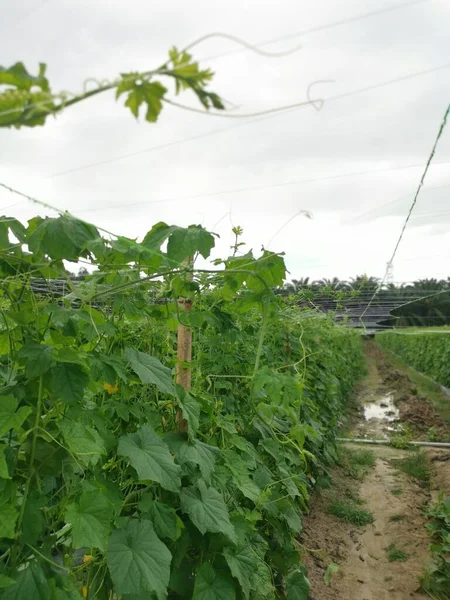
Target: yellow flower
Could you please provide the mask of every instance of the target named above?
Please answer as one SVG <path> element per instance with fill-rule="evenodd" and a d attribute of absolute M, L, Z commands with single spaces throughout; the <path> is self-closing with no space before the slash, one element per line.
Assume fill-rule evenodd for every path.
<path fill-rule="evenodd" d="M 118 381 L 116 381 L 114 386 L 111 385 L 107 383 L 104 383 L 104 388 L 111 396 L 114 392 L 115 393 L 118 391 L 119 387 Z"/>
<path fill-rule="evenodd" d="M 83 586 L 81 589 L 82 596 L 86 599 L 87 597 L 88 590 L 86 586 Z"/>
<path fill-rule="evenodd" d="M 94 558 L 92 555 L 84 555 L 83 560 L 83 564 L 87 564 L 91 562 Z"/>

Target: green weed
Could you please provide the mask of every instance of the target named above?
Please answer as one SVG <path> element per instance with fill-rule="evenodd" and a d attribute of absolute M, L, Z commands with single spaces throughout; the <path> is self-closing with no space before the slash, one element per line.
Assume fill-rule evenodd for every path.
<path fill-rule="evenodd" d="M 408 553 L 405 552 L 398 548 L 395 543 L 392 543 L 387 549 L 387 555 L 389 562 L 393 562 L 397 561 L 402 562 L 407 561 L 409 557 Z"/>
<path fill-rule="evenodd" d="M 358 480 L 362 480 L 369 470 L 373 468 L 376 460 L 373 451 L 369 450 L 354 450 L 344 449 L 341 455 L 341 464 L 350 476 Z"/>
<path fill-rule="evenodd" d="M 402 514 L 394 514 L 396 515 L 392 515 L 389 519 L 389 521 L 394 522 L 398 522 L 404 520 L 405 516 Z"/>
<path fill-rule="evenodd" d="M 412 455 L 400 460 L 392 460 L 393 464 L 400 470 L 407 474 L 411 477 L 418 481 L 421 486 L 428 486 L 431 478 L 431 469 L 427 458 L 425 454 L 421 452 L 417 452 Z"/>
<path fill-rule="evenodd" d="M 391 489 L 391 494 L 395 496 L 399 496 L 403 494 L 403 489 L 401 488 L 393 488 L 395 489 Z"/>
<path fill-rule="evenodd" d="M 427 441 L 436 442 L 446 442 L 448 437 L 444 434 L 438 431 L 435 426 L 429 428 L 427 432 Z"/>
<path fill-rule="evenodd" d="M 406 449 L 410 448 L 409 442 L 414 441 L 414 434 L 407 425 L 403 425 L 401 431 L 396 432 L 391 439 L 391 445 L 395 448 L 402 449 Z"/>
<path fill-rule="evenodd" d="M 333 579 L 333 578 L 339 570 L 339 565 L 335 563 L 330 563 L 327 567 L 323 577 L 324 583 L 328 586 L 330 585 Z"/>
<path fill-rule="evenodd" d="M 433 426 L 429 428 L 427 432 L 427 440 L 432 442 L 437 441 L 438 441 L 438 437 L 439 437 L 435 427 Z"/>
<path fill-rule="evenodd" d="M 327 512 L 343 521 L 358 526 L 374 523 L 374 519 L 373 515 L 370 511 L 356 507 L 354 503 L 343 500 L 334 500 L 328 507 Z"/>

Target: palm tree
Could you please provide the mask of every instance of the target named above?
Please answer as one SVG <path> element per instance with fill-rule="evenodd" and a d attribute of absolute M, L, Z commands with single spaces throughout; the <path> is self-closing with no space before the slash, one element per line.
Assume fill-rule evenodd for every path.
<path fill-rule="evenodd" d="M 436 291 L 440 291 L 446 289 L 448 285 L 447 281 L 443 280 L 438 280 L 435 278 L 431 278 L 429 279 L 421 279 L 414 282 L 413 285 L 416 290 L 423 290 L 432 292 Z"/>
<path fill-rule="evenodd" d="M 310 287 L 309 281 L 309 277 L 304 277 L 306 278 L 294 279 L 290 282 L 285 284 L 282 289 L 281 292 L 282 295 L 290 295 L 295 294 L 301 290 Z"/>
<path fill-rule="evenodd" d="M 371 292 L 373 293 L 377 290 L 380 283 L 380 279 L 376 277 L 370 276 L 366 274 L 361 274 L 363 275 L 358 275 L 354 278 L 350 278 L 350 287 L 355 290 L 362 292 Z"/>

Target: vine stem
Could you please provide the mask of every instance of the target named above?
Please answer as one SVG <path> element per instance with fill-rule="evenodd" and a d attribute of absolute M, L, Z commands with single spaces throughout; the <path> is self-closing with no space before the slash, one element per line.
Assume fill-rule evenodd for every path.
<path fill-rule="evenodd" d="M 39 382 L 39 387 L 35 421 L 33 429 L 33 433 L 32 442 L 29 465 L 29 470 L 32 474 L 35 457 L 40 417 L 41 417 L 44 383 L 43 377 L 41 374 Z M 32 477 L 30 476 L 27 481 L 26 484 L 22 501 L 21 509 L 19 515 L 17 529 L 20 529 L 23 520 L 26 503 L 31 483 Z"/>
<path fill-rule="evenodd" d="M 269 312 L 269 306 L 270 302 L 269 298 L 264 298 L 262 305 L 262 323 L 259 336 L 253 372 L 251 379 L 250 399 L 253 399 L 255 378 L 257 373 L 259 369 L 262 352 L 266 331 Z"/>
<path fill-rule="evenodd" d="M 57 563 L 51 560 L 30 544 L 26 544 L 31 550 L 31 551 L 39 556 L 44 560 L 59 570 L 62 570 L 66 572 L 64 573 L 69 573 L 68 569 Z"/>
<path fill-rule="evenodd" d="M 36 451 L 37 439 L 40 417 L 41 417 L 44 383 L 43 375 L 40 376 L 35 422 L 33 429 L 33 433 L 30 457 L 29 468 L 30 475 L 26 482 L 17 524 L 17 531 L 20 531 L 22 525 L 28 496 L 30 489 L 32 478 L 32 474 Z M 11 560 L 14 567 L 17 559 L 18 544 L 18 540 L 17 538 L 11 555 Z"/>
<path fill-rule="evenodd" d="M 264 299 L 263 303 L 262 318 L 262 324 L 259 337 L 258 344 L 255 361 L 253 376 L 254 377 L 259 369 L 260 361 L 262 353 L 262 350 L 267 324 L 268 319 L 269 303 L 268 299 Z"/>

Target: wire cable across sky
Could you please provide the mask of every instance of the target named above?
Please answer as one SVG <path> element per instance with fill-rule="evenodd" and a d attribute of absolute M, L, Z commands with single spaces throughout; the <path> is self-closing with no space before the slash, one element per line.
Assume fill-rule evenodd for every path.
<path fill-rule="evenodd" d="M 445 112 L 439 128 L 439 130 L 432 149 L 427 161 L 425 168 L 404 223 L 390 259 L 388 262 L 383 278 L 364 311 L 361 315 L 361 322 L 368 309 L 369 309 L 374 299 L 379 292 L 386 279 L 390 267 L 393 263 L 395 257 L 404 235 L 406 229 L 416 204 L 430 166 L 433 160 L 438 143 L 446 126 L 448 117 L 450 113 L 450 103 Z"/>
<path fill-rule="evenodd" d="M 348 18 L 305 29 L 299 31 L 256 43 L 254 46 L 259 47 L 290 40 L 310 34 L 328 30 L 350 24 L 381 15 L 410 7 L 427 1 L 429 0 L 414 0 L 404 3 L 400 3 L 390 7 L 356 15 Z M 207 61 L 216 60 L 227 56 L 241 53 L 246 51 L 244 47 L 201 58 L 202 61 Z"/>
<path fill-rule="evenodd" d="M 259 117 L 255 117 L 243 123 L 239 123 L 186 138 L 154 146 L 133 152 L 71 168 L 48 175 L 43 179 L 52 179 L 88 169 L 102 165 L 109 164 L 143 154 L 163 150 L 181 144 L 192 142 L 235 129 L 246 127 L 259 122 L 275 118 L 283 114 L 306 107 L 308 103 L 302 102 L 295 107 L 294 106 L 284 111 Z M 322 100 L 326 105 L 331 102 L 350 97 L 412 79 L 450 68 L 450 62 L 427 69 L 414 72 L 401 76 L 340 94 L 321 99 L 320 97 L 316 101 Z"/>

